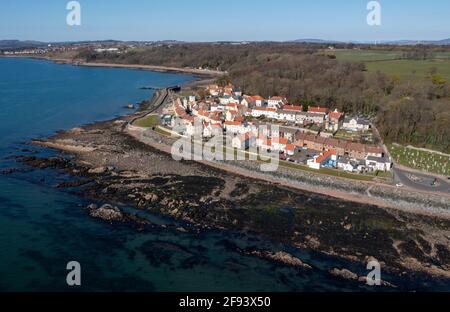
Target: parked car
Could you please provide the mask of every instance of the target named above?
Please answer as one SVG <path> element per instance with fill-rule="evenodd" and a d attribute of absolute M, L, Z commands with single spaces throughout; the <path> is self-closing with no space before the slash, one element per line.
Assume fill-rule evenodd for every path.
<path fill-rule="evenodd" d="M 396 183 L 396 187 L 401 188 L 404 186 L 402 183 L 398 183 L 397 185 Z"/>

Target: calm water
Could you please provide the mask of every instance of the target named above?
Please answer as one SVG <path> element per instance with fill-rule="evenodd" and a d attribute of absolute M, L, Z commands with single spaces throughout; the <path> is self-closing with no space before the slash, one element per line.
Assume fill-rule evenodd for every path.
<path fill-rule="evenodd" d="M 167 229 L 158 227 L 140 232 L 125 225 L 114 226 L 88 217 L 81 208 L 89 203 L 54 187 L 57 182 L 67 178 L 59 173 L 47 170 L 0 176 L 0 291 L 33 291 L 37 290 L 72 291 L 65 282 L 67 272 L 65 268 L 68 261 L 79 261 L 82 267 L 82 290 L 107 291 L 115 290 L 138 291 L 338 291 L 362 290 L 359 285 L 329 277 L 326 270 L 344 264 L 336 260 L 304 251 L 294 250 L 253 237 L 236 233 L 206 232 L 195 234 L 177 232 L 174 227 L 180 226 L 172 220 L 140 212 L 154 223 L 169 225 Z M 48 62 L 24 59 L 0 59 L 0 169 L 17 165 L 7 157 L 18 154 L 30 139 L 49 135 L 56 131 L 99 120 L 105 120 L 127 112 L 122 108 L 128 103 L 135 103 L 152 96 L 149 91 L 138 90 L 143 86 L 166 86 L 180 84 L 195 78 L 189 76 L 117 69 L 86 68 L 52 64 Z M 287 250 L 316 267 L 313 271 L 307 271 L 285 267 L 260 259 L 244 256 L 235 251 L 237 246 L 274 250 Z M 445 284 L 438 281 L 422 281 L 416 285 L 407 285 L 412 289 L 445 289 Z M 364 268 L 350 265 L 355 272 L 364 273 Z M 41 154 L 52 154 L 47 150 L 41 150 Z M 398 284 L 404 282 L 390 279 Z"/>

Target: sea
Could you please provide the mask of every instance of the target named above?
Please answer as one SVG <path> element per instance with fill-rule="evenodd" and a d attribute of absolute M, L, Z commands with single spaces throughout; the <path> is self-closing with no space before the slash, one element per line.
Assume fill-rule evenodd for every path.
<path fill-rule="evenodd" d="M 63 173 L 49 169 L 0 174 L 0 291 L 41 292 L 47 291 L 66 292 L 92 291 L 97 292 L 121 291 L 134 292 L 193 292 L 197 291 L 222 292 L 236 291 L 253 292 L 293 292 L 431 290 L 449 290 L 449 286 L 442 281 L 431 279 L 420 279 L 416 283 L 394 276 L 384 275 L 385 279 L 400 287 L 396 289 L 371 287 L 360 283 L 340 279 L 329 274 L 329 270 L 336 267 L 347 267 L 361 275 L 367 275 L 367 269 L 359 264 L 305 250 L 297 249 L 250 234 L 216 230 L 183 232 L 176 229 L 187 225 L 166 217 L 135 210 L 131 207 L 121 207 L 126 211 L 137 213 L 158 226 L 139 231 L 135 227 L 124 224 L 113 224 L 90 218 L 83 208 L 92 202 L 81 198 L 68 191 L 55 188 L 57 184 L 68 179 Z M 124 107 L 130 103 L 135 104 L 152 97 L 153 91 L 141 87 L 164 87 L 178 85 L 195 80 L 192 75 L 159 73 L 148 71 L 111 68 L 92 68 L 57 64 L 47 61 L 23 58 L 0 58 L 0 171 L 9 168 L 28 169 L 16 162 L 15 155 L 29 155 L 29 149 L 37 150 L 39 156 L 48 156 L 57 153 L 49 149 L 32 147 L 28 143 L 35 138 L 43 138 L 63 129 L 68 129 L 97 121 L 108 120 L 131 112 Z M 291 267 L 240 253 L 239 248 L 249 248 L 289 252 L 312 266 L 312 270 Z M 81 286 L 70 286 L 67 282 L 67 263 L 77 261 L 81 268 Z"/>

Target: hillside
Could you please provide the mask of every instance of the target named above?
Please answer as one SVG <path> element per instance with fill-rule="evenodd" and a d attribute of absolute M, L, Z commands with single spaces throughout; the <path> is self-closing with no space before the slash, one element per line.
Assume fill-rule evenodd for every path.
<path fill-rule="evenodd" d="M 350 113 L 362 113 L 372 116 L 386 141 L 431 148 L 450 153 L 450 89 L 447 77 L 442 75 L 447 70 L 438 63 L 425 70 L 428 74 L 422 79 L 409 79 L 394 72 L 384 73 L 380 70 L 367 72 L 366 62 L 361 58 L 342 60 L 335 56 L 322 53 L 326 46 L 314 44 L 276 43 L 254 43 L 242 45 L 219 44 L 193 44 L 161 45 L 129 50 L 121 54 L 95 53 L 90 50 L 83 50 L 75 58 L 90 62 L 105 62 L 125 64 L 137 64 L 218 69 L 228 71 L 230 75 L 227 79 L 240 86 L 248 93 L 257 94 L 265 97 L 280 95 L 287 97 L 290 101 L 327 106 L 331 108 L 338 108 Z M 405 55 L 409 58 L 426 55 L 427 48 L 421 47 L 419 51 L 412 48 L 393 47 L 388 59 L 395 59 L 397 55 Z M 444 50 L 439 53 L 449 53 Z"/>

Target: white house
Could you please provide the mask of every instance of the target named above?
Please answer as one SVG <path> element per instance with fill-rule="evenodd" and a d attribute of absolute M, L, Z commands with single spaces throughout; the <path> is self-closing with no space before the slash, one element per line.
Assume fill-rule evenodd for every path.
<path fill-rule="evenodd" d="M 203 124 L 203 137 L 205 138 L 209 138 L 213 137 L 213 129 L 211 125 L 211 123 L 205 122 Z"/>
<path fill-rule="evenodd" d="M 234 121 L 235 119 L 239 114 L 239 112 L 234 110 L 228 110 L 225 115 L 227 121 Z"/>
<path fill-rule="evenodd" d="M 351 118 L 353 117 L 348 117 L 344 119 L 343 125 L 342 127 L 347 130 L 354 131 L 366 131 L 370 130 L 370 122 L 366 119 L 361 118 L 357 117 Z"/>
<path fill-rule="evenodd" d="M 275 96 L 270 98 L 269 98 L 267 103 L 268 105 L 268 107 L 275 108 L 280 108 L 287 103 L 287 100 L 285 98 L 277 96 Z"/>
<path fill-rule="evenodd" d="M 232 98 L 231 95 L 224 95 L 224 96 L 219 98 L 219 100 L 220 104 L 224 105 L 228 105 L 230 102 Z"/>
<path fill-rule="evenodd" d="M 294 122 L 294 124 L 297 120 L 297 113 L 293 111 L 282 110 L 278 110 L 277 113 L 277 117 L 276 119 L 280 121 L 285 121 Z"/>
<path fill-rule="evenodd" d="M 384 157 L 380 157 L 368 156 L 366 159 L 366 167 L 371 170 L 376 171 L 388 172 L 391 171 L 392 163 L 390 160 Z"/>
<path fill-rule="evenodd" d="M 310 123 L 319 124 L 323 124 L 325 121 L 325 115 L 321 114 L 304 112 L 298 112 L 296 115 L 296 123 L 301 124 Z"/>
<path fill-rule="evenodd" d="M 346 157 L 343 157 L 339 158 L 337 165 L 339 169 L 349 172 L 352 172 L 357 169 L 355 168 L 354 163 L 350 158 Z"/>
<path fill-rule="evenodd" d="M 284 151 L 287 155 L 291 156 L 295 155 L 296 147 L 295 145 L 291 144 L 287 144 L 284 150 Z"/>
<path fill-rule="evenodd" d="M 309 122 L 316 124 L 323 124 L 325 121 L 325 115 L 318 113 L 306 113 L 306 121 Z"/>
<path fill-rule="evenodd" d="M 187 125 L 186 126 L 185 135 L 190 136 L 194 136 L 195 134 L 195 130 L 196 130 L 193 122 L 189 122 L 185 124 Z"/>
<path fill-rule="evenodd" d="M 224 111 L 225 107 L 225 105 L 221 104 L 214 104 L 210 106 L 211 113 L 212 112 L 221 111 Z"/>
<path fill-rule="evenodd" d="M 341 156 L 343 157 L 340 157 L 337 163 L 337 167 L 342 170 L 349 172 L 363 172 L 366 168 L 365 161 L 359 161 L 355 159 L 352 159 L 346 156 Z"/>
<path fill-rule="evenodd" d="M 260 96 L 253 96 L 251 97 L 253 101 L 257 107 L 261 107 L 264 106 L 265 102 L 265 99 Z"/>
<path fill-rule="evenodd" d="M 233 148 L 242 149 L 240 150 L 245 150 L 253 146 L 255 146 L 256 142 L 256 138 L 252 132 L 246 132 L 248 133 L 241 134 L 233 138 L 232 143 Z"/>
<path fill-rule="evenodd" d="M 289 144 L 289 140 L 286 138 L 277 137 L 272 139 L 272 146 L 273 150 L 278 151 L 285 151 L 288 144 Z"/>
<path fill-rule="evenodd" d="M 257 118 L 264 116 L 268 118 L 275 119 L 276 119 L 278 115 L 277 110 L 278 109 L 272 108 L 256 107 L 252 109 L 252 111 L 251 116 Z"/>
<path fill-rule="evenodd" d="M 312 168 L 317 170 L 321 168 L 325 165 L 330 161 L 335 162 L 337 161 L 337 153 L 335 150 L 331 149 L 320 155 L 315 156 L 313 159 L 309 159 L 307 162 L 308 167 Z"/>
<path fill-rule="evenodd" d="M 384 151 L 382 147 L 380 146 L 367 146 L 366 148 L 367 156 L 380 157 L 380 158 L 384 156 Z"/>
<path fill-rule="evenodd" d="M 248 108 L 249 108 L 252 102 L 253 102 L 253 98 L 248 96 L 244 96 L 244 98 L 241 102 L 241 104 Z"/>

